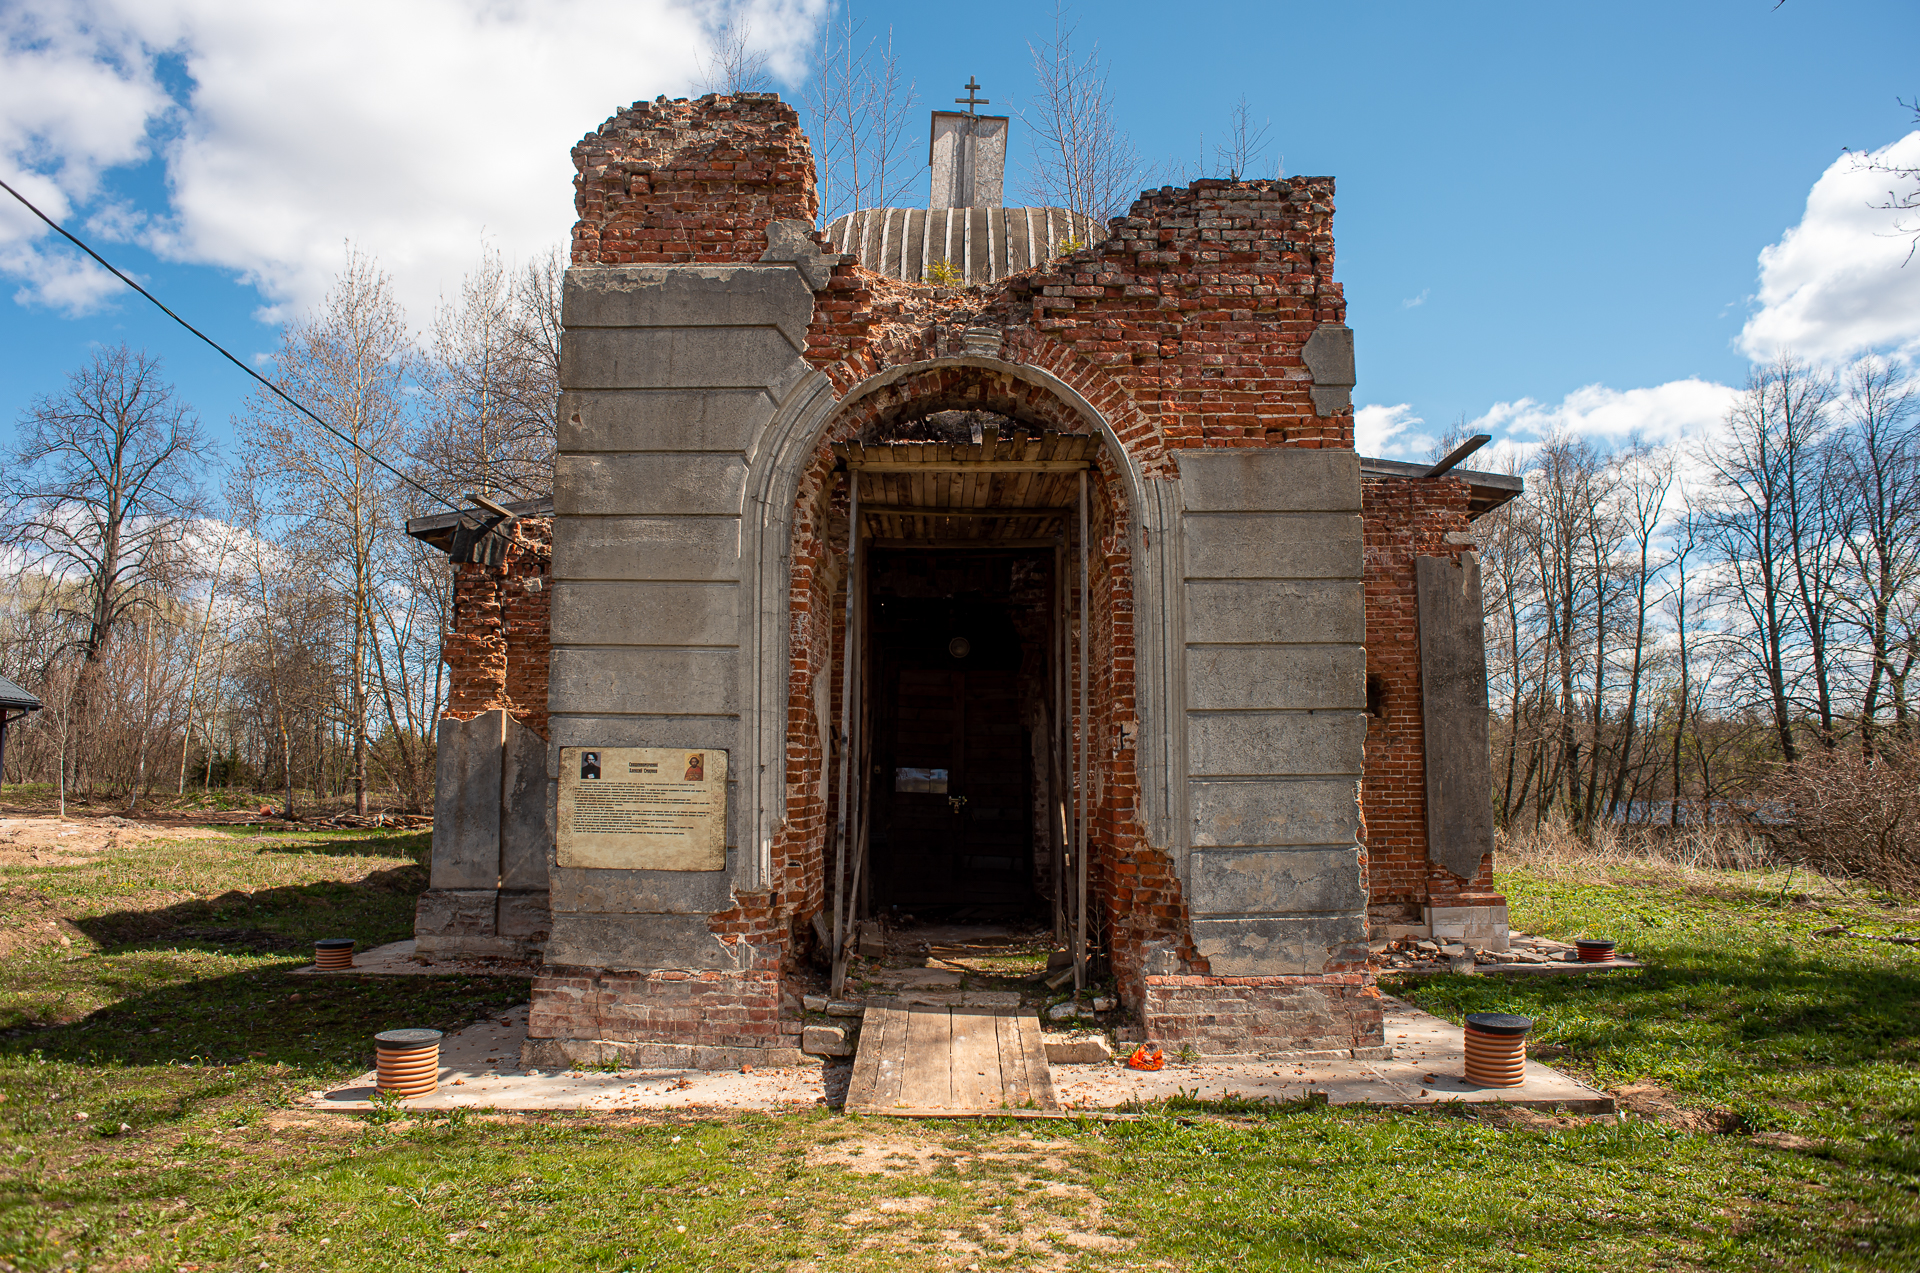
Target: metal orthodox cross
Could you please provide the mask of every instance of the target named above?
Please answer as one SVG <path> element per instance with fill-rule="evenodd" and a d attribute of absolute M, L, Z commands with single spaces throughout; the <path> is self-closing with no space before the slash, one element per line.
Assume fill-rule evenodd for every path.
<path fill-rule="evenodd" d="M 968 104 L 970 114 L 978 113 L 974 109 L 977 105 L 990 104 L 990 99 L 979 98 L 975 95 L 982 86 L 978 85 L 973 76 L 970 76 L 968 84 L 964 86 L 969 93 L 969 97 L 965 99 L 953 99 L 958 104 Z"/>

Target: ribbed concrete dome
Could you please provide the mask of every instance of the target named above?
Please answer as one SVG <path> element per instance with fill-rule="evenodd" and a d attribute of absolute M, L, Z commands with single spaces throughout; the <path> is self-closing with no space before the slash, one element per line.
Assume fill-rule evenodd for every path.
<path fill-rule="evenodd" d="M 897 208 L 859 210 L 836 219 L 827 227 L 827 236 L 838 251 L 856 253 L 865 267 L 912 284 L 934 284 L 928 267 L 943 260 L 951 263 L 966 284 L 986 282 L 1031 268 L 1061 254 L 1065 243 L 1081 247 L 1105 238 L 1105 228 L 1091 219 L 1057 207 L 972 207 L 928 210 Z"/>

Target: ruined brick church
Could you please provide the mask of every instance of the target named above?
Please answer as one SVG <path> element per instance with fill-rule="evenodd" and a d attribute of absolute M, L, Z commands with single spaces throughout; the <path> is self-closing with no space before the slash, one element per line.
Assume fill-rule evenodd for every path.
<path fill-rule="evenodd" d="M 862 924 L 1022 917 L 1057 933 L 1083 984 L 1108 978 L 1149 1040 L 1206 1054 L 1378 1049 L 1384 1040 L 1368 940 L 1418 931 L 1505 946 L 1506 906 L 1493 888 L 1485 668 L 1473 519 L 1518 492 L 1517 478 L 1356 455 L 1353 336 L 1334 268 L 1333 179 L 1207 180 L 1147 192 L 1105 226 L 1061 209 L 1003 207 L 1004 117 L 936 113 L 928 208 L 862 209 L 820 231 L 814 155 L 793 108 L 769 93 L 636 103 L 575 146 L 577 220 L 565 288 L 558 445 L 552 499 L 412 522 L 457 563 L 430 886 L 417 913 L 420 951 L 540 956 L 530 1023 L 534 1061 L 724 1066 L 797 1058 L 799 976 L 823 955 L 839 974 Z"/>

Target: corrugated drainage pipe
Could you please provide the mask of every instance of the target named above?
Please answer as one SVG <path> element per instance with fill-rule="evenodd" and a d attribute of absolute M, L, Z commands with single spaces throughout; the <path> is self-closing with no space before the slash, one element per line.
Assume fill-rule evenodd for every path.
<path fill-rule="evenodd" d="M 317 969 L 325 971 L 346 969 L 354 966 L 353 959 L 355 940 L 348 938 L 319 939 L 315 943 L 315 962 Z"/>
<path fill-rule="evenodd" d="M 404 1097 L 427 1095 L 437 1090 L 438 1082 L 440 1031 L 428 1029 L 397 1029 L 376 1034 L 377 1086 L 383 1092 L 392 1092 Z"/>
<path fill-rule="evenodd" d="M 1575 944 L 1580 962 L 1591 963 L 1609 963 L 1615 960 L 1616 941 L 1612 939 L 1577 939 Z"/>
<path fill-rule="evenodd" d="M 1524 1016 L 1500 1013 L 1481 1013 L 1467 1015 L 1464 1031 L 1466 1081 L 1485 1087 L 1517 1087 L 1525 1082 L 1525 1039 L 1534 1021 Z"/>

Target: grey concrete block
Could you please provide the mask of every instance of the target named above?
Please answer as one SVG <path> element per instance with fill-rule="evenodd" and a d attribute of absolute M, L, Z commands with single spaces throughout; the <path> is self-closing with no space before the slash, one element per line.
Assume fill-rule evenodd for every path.
<path fill-rule="evenodd" d="M 737 717 L 721 715 L 710 716 L 562 714 L 557 713 L 549 717 L 550 740 L 548 778 L 557 778 L 557 754 L 560 747 L 657 747 L 724 750 L 738 755 L 739 725 Z"/>
<path fill-rule="evenodd" d="M 500 828 L 500 888 L 514 890 L 545 890 L 548 886 L 547 875 L 548 851 L 553 839 L 546 796 L 547 741 L 509 716 L 505 721 L 502 774 Z"/>
<path fill-rule="evenodd" d="M 587 649 L 556 647 L 550 655 L 550 705 L 555 712 L 607 714 L 734 715 L 738 710 L 738 680 L 735 651 L 730 649 L 612 648 L 598 647 Z"/>
<path fill-rule="evenodd" d="M 782 332 L 770 326 L 568 329 L 563 336 L 560 371 L 562 384 L 571 391 L 670 388 L 777 388 L 804 374 L 805 365 L 796 349 Z"/>
<path fill-rule="evenodd" d="M 449 718 L 440 721 L 437 733 L 435 811 L 429 879 L 431 889 L 497 889 L 500 875 L 501 801 L 505 711 L 495 710 L 463 722 Z"/>
<path fill-rule="evenodd" d="M 544 942 L 550 930 L 550 916 L 549 895 L 544 891 L 503 891 L 498 894 L 496 930 L 500 937 L 518 939 L 533 943 Z"/>
<path fill-rule="evenodd" d="M 557 581 L 553 588 L 551 606 L 551 640 L 554 645 L 727 646 L 738 644 L 739 587 L 731 582 L 679 583 L 631 581 L 591 582 Z"/>
<path fill-rule="evenodd" d="M 1198 953 L 1207 958 L 1213 976 L 1269 976 L 1323 973 L 1330 964 L 1365 960 L 1367 953 L 1364 911 L 1346 915 L 1218 919 L 1193 918 L 1191 925 L 1193 942 Z"/>
<path fill-rule="evenodd" d="M 554 525 L 554 578 L 561 579 L 629 580 L 738 580 L 740 573 L 741 521 L 734 517 L 560 517 Z"/>
<path fill-rule="evenodd" d="M 795 350 L 804 350 L 815 301 L 812 289 L 792 269 L 778 265 L 711 265 L 677 266 L 572 266 L 564 278 L 562 319 L 564 328 L 731 327 L 770 325 L 781 332 Z"/>
<path fill-rule="evenodd" d="M 555 508 L 557 517 L 616 515 L 627 516 L 741 515 L 743 506 L 747 468 L 745 460 L 735 454 L 663 454 L 559 455 L 554 462 Z"/>
<path fill-rule="evenodd" d="M 1350 388 L 1357 383 L 1354 349 L 1354 335 L 1351 329 L 1342 324 L 1325 323 L 1318 326 L 1302 347 L 1302 358 L 1317 386 L 1342 386 Z"/>
<path fill-rule="evenodd" d="M 1365 641 L 1365 599 L 1363 582 L 1356 578 L 1301 581 L 1193 581 L 1186 584 L 1184 600 L 1186 639 L 1193 643 L 1256 643 L 1260 642 L 1358 644 Z"/>
<path fill-rule="evenodd" d="M 1365 710 L 1365 650 L 1359 646 L 1314 646 L 1254 645 L 1246 646 L 1189 646 L 1186 657 L 1188 707 L 1194 710 L 1290 709 L 1342 709 Z"/>
<path fill-rule="evenodd" d="M 1324 417 L 1332 416 L 1352 406 L 1351 390 L 1344 386 L 1322 386 L 1316 385 L 1310 389 L 1309 393 L 1317 415 Z"/>
<path fill-rule="evenodd" d="M 1104 1035 L 1094 1033 L 1043 1032 L 1043 1043 L 1047 1061 L 1051 1064 L 1103 1064 L 1113 1059 L 1113 1050 Z"/>
<path fill-rule="evenodd" d="M 836 254 L 826 254 L 811 239 L 812 224 L 798 220 L 775 220 L 766 225 L 765 234 L 769 246 L 759 259 L 763 263 L 789 263 L 796 267 L 811 290 L 818 293 L 831 283 L 832 271 L 838 262 Z"/>
<path fill-rule="evenodd" d="M 801 1051 L 810 1055 L 836 1057 L 853 1055 L 856 1049 L 856 1042 L 845 1027 L 810 1025 L 803 1029 Z"/>
<path fill-rule="evenodd" d="M 706 915 L 633 914 L 584 914 L 555 911 L 544 957 L 546 964 L 594 967 L 625 971 L 672 970 L 701 971 L 740 971 L 752 955 L 744 942 L 731 947 L 709 931 Z"/>
<path fill-rule="evenodd" d="M 489 937 L 496 935 L 498 892 L 494 889 L 449 889 L 431 888 L 421 894 L 416 904 L 415 931 L 417 938 L 474 936 Z"/>
<path fill-rule="evenodd" d="M 1188 783 L 1188 801 L 1191 818 L 1190 844 L 1196 849 L 1224 847 L 1345 845 L 1356 841 L 1359 829 L 1357 780 L 1350 778 L 1249 780 L 1221 782 L 1197 781 Z"/>
<path fill-rule="evenodd" d="M 1358 776 L 1361 771 L 1366 718 L 1359 712 L 1190 714 L 1188 719 L 1189 771 L 1194 777 L 1259 776 Z"/>
<path fill-rule="evenodd" d="M 1187 579 L 1361 579 L 1363 564 L 1362 524 L 1358 514 L 1334 513 L 1277 514 L 1273 513 L 1228 514 L 1187 514 L 1182 529 Z"/>
<path fill-rule="evenodd" d="M 414 954 L 431 962 L 441 959 L 495 959 L 524 960 L 539 950 L 540 942 L 488 935 L 467 935 L 441 936 L 423 935 L 416 938 Z"/>
<path fill-rule="evenodd" d="M 737 389 L 588 391 L 563 394 L 558 413 L 558 449 L 562 452 L 746 452 L 753 449 L 762 431 L 771 421 L 776 404 L 764 388 Z"/>
<path fill-rule="evenodd" d="M 1235 448 L 1215 450 L 1182 450 L 1173 453 L 1179 468 L 1182 506 L 1189 512 L 1355 512 L 1361 509 L 1360 459 L 1353 451 L 1286 448 Z"/>
<path fill-rule="evenodd" d="M 1415 559 L 1426 777 L 1428 859 L 1464 879 L 1472 879 L 1494 844 L 1486 662 L 1478 557 L 1470 552 L 1453 557 L 1422 557 Z"/>
<path fill-rule="evenodd" d="M 712 914 L 728 909 L 732 904 L 731 882 L 726 872 L 633 870 L 556 867 L 553 873 L 552 904 L 556 911 L 573 913 L 630 914 Z"/>
<path fill-rule="evenodd" d="M 1358 846 L 1318 848 L 1195 851 L 1190 856 L 1186 889 L 1192 915 L 1268 915 L 1279 913 L 1364 911 L 1367 904 L 1367 889 Z"/>

